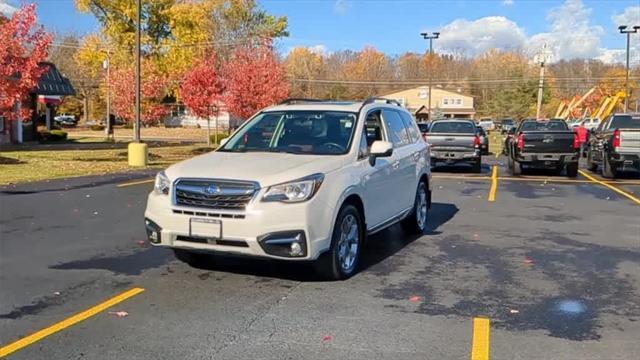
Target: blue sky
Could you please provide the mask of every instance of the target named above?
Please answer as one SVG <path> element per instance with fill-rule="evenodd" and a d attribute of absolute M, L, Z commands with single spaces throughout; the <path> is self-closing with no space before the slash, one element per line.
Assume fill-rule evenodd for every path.
<path fill-rule="evenodd" d="M 314 47 L 320 51 L 334 51 L 344 49 L 357 50 L 368 44 L 390 54 L 398 54 L 408 51 L 423 51 L 428 44 L 418 36 L 421 31 L 442 31 L 442 38 L 435 42 L 435 49 L 446 52 L 462 52 L 468 55 L 475 55 L 491 47 L 504 48 L 521 48 L 528 51 L 535 51 L 544 43 L 548 43 L 556 58 L 589 57 L 599 57 L 605 60 L 619 59 L 626 40 L 617 31 L 617 21 L 634 22 L 640 25 L 640 2 L 636 0 L 556 0 L 543 1 L 525 0 L 456 0 L 450 1 L 400 0 L 259 0 L 259 4 L 271 14 L 288 16 L 290 27 L 290 37 L 279 42 L 280 49 L 285 52 L 296 46 Z M 77 12 L 73 0 L 38 0 L 40 21 L 50 30 L 64 33 L 71 31 L 81 34 L 90 33 L 98 28 L 93 16 Z M 634 52 L 632 57 L 640 59 L 640 37 L 636 36 L 633 41 Z M 15 6 L 21 3 L 17 0 L 0 0 Z"/>

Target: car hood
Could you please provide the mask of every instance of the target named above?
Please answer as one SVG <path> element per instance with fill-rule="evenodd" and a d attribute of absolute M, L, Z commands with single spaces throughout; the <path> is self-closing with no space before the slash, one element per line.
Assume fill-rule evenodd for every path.
<path fill-rule="evenodd" d="M 238 153 L 228 152 L 211 152 L 173 165 L 166 170 L 167 176 L 172 180 L 179 178 L 208 178 L 251 181 L 256 181 L 263 187 L 298 179 L 317 173 L 328 173 L 345 165 L 348 161 L 348 155 L 308 155 L 281 153 L 255 152 Z"/>

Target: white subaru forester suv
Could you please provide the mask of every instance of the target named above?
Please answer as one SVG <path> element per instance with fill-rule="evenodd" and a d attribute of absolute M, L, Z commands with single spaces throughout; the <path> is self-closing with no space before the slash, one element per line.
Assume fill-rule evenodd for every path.
<path fill-rule="evenodd" d="M 353 275 L 357 269 L 361 248 L 366 237 L 401 220 L 407 230 L 416 233 L 424 232 L 431 200 L 431 176 L 428 145 L 423 141 L 418 127 L 410 114 L 393 100 L 373 98 L 363 102 L 339 102 L 293 99 L 263 110 L 247 121 L 215 151 L 175 164 L 157 175 L 154 190 L 149 194 L 144 223 L 151 244 L 173 248 L 177 258 L 190 264 L 209 260 L 202 253 L 218 252 L 286 260 L 315 261 L 327 279 L 344 279 Z"/>

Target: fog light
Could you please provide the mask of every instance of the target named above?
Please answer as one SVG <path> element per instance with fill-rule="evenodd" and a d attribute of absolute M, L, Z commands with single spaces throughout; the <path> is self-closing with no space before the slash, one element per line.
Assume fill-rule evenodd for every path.
<path fill-rule="evenodd" d="M 148 219 L 145 219 L 145 229 L 147 234 L 148 240 L 152 243 L 157 244 L 161 242 L 161 229 L 157 224 L 152 221 Z"/>
<path fill-rule="evenodd" d="M 258 238 L 258 242 L 266 254 L 282 257 L 305 257 L 307 254 L 307 249 L 305 233 L 302 231 L 285 231 L 283 232 L 277 232 L 264 235 Z"/>
<path fill-rule="evenodd" d="M 302 255 L 302 248 L 299 242 L 292 242 L 290 246 L 290 255 L 293 256 L 298 256 Z"/>

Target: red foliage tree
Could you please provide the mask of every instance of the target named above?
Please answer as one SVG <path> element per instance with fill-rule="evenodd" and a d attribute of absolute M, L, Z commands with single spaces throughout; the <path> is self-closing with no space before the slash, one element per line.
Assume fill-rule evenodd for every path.
<path fill-rule="evenodd" d="M 285 69 L 279 61 L 272 47 L 268 45 L 256 47 L 244 47 L 236 49 L 229 60 L 225 65 L 222 72 L 225 77 L 225 91 L 223 99 L 231 114 L 246 119 L 262 108 L 271 105 L 288 97 L 290 92 L 290 85 L 285 76 Z"/>
<path fill-rule="evenodd" d="M 0 115 L 12 120 L 21 117 L 27 119 L 30 115 L 30 109 L 22 107 L 22 113 L 18 114 L 14 110 L 15 105 L 20 101 L 26 100 L 30 91 L 35 88 L 39 79 L 48 68 L 37 65 L 47 58 L 49 46 L 53 36 L 44 31 L 43 27 L 37 25 L 36 4 L 25 5 L 8 19 L 0 15 Z"/>
<path fill-rule="evenodd" d="M 161 118 L 167 114 L 168 110 L 161 102 L 165 95 L 169 81 L 167 77 L 157 71 L 151 65 L 145 65 L 143 71 L 142 77 L 141 122 L 144 124 L 156 124 Z M 113 69 L 110 76 L 110 81 L 113 113 L 122 118 L 130 122 L 135 119 L 135 70 L 132 68 Z"/>
<path fill-rule="evenodd" d="M 215 108 L 221 99 L 224 87 L 222 81 L 216 68 L 216 59 L 213 55 L 201 61 L 188 71 L 184 75 L 181 87 L 181 97 L 185 105 L 196 115 L 200 117 L 208 117 L 214 114 Z"/>
<path fill-rule="evenodd" d="M 181 97 L 186 106 L 197 116 L 207 118 L 207 123 L 208 137 L 207 142 L 210 146 L 210 116 L 218 114 L 218 109 L 224 88 L 223 83 L 216 68 L 216 57 L 212 54 L 201 61 L 188 71 L 184 75 L 181 87 Z"/>

